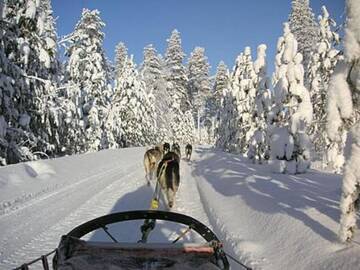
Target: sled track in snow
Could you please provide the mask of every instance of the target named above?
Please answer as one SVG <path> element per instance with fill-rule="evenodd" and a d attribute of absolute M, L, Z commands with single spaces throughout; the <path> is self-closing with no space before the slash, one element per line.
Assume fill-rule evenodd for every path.
<path fill-rule="evenodd" d="M 195 175 L 194 174 L 194 179 L 196 183 L 196 187 L 199 194 L 201 203 L 207 216 L 209 220 L 210 226 L 218 237 L 224 244 L 224 251 L 246 265 L 250 266 L 254 269 L 261 269 L 260 263 L 263 262 L 254 259 L 250 253 L 246 252 L 239 252 L 238 244 L 244 241 L 240 237 L 233 234 L 227 229 L 225 224 L 221 221 L 222 219 L 212 207 L 211 204 L 213 203 L 208 200 L 204 190 L 199 186 L 201 181 L 207 181 Z M 237 269 L 241 270 L 245 268 L 235 263 L 229 258 L 229 262 L 233 269 Z"/>
<path fill-rule="evenodd" d="M 119 172 L 119 168 L 112 169 L 90 176 L 78 181 L 72 185 L 64 187 L 35 201 L 25 204 L 27 205 L 7 214 L 8 215 L 16 214 L 29 207 L 44 202 L 48 199 L 55 198 L 61 194 L 73 192 L 80 188 L 87 188 L 87 184 L 94 180 L 101 182 L 101 177 L 106 180 L 104 183 L 96 185 L 87 196 L 87 198 L 80 204 L 75 204 L 78 208 L 72 210 L 63 217 L 60 221 L 45 227 L 42 231 L 37 234 L 26 241 L 21 248 L 10 254 L 5 250 L 1 250 L 0 257 L 0 269 L 6 269 L 16 267 L 27 261 L 29 261 L 56 248 L 60 240 L 60 236 L 68 232 L 76 226 L 86 221 L 109 213 L 109 212 L 118 199 L 114 193 L 114 190 L 121 190 L 124 192 L 129 192 L 138 186 L 132 185 L 128 185 L 128 179 L 135 177 L 139 179 L 144 177 L 136 174 L 140 171 L 138 165 L 129 167 L 123 171 Z M 14 235 L 8 235 L 7 239 L 2 239 L 2 243 L 10 242 L 14 239 Z M 133 183 L 142 183 L 142 178 L 141 181 L 136 181 Z M 31 269 L 37 269 L 35 264 Z M 39 263 L 38 269 L 42 269 Z"/>

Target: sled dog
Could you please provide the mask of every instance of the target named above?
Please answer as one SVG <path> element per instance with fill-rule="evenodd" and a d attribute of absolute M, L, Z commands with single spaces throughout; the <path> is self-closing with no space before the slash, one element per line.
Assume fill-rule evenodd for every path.
<path fill-rule="evenodd" d="M 170 151 L 170 144 L 166 142 L 163 144 L 163 148 L 164 154 L 165 154 Z"/>
<path fill-rule="evenodd" d="M 191 144 L 187 144 L 185 148 L 185 155 L 187 160 L 190 161 L 190 160 L 192 153 L 192 146 Z"/>
<path fill-rule="evenodd" d="M 161 160 L 162 156 L 162 150 L 157 147 L 145 151 L 147 152 L 144 155 L 144 162 L 145 174 L 145 178 L 147 182 L 148 185 L 150 185 L 150 180 L 152 180 L 158 163 Z"/>
<path fill-rule="evenodd" d="M 171 151 L 175 153 L 180 157 L 178 158 L 181 158 L 181 154 L 180 145 L 177 143 L 173 143 Z"/>
<path fill-rule="evenodd" d="M 179 163 L 180 157 L 176 153 L 172 152 L 168 152 L 163 158 L 160 162 L 157 169 L 157 181 L 159 182 L 160 186 L 163 191 L 168 203 L 168 207 L 171 208 L 173 207 L 176 193 L 179 187 L 180 180 L 179 169 Z"/>

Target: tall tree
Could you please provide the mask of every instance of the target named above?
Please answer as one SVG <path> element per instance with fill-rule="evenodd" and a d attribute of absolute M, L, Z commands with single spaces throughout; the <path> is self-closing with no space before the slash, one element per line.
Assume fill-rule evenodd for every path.
<path fill-rule="evenodd" d="M 314 120 L 311 125 L 310 132 L 317 156 L 316 159 L 321 159 L 324 167 L 328 167 L 336 172 L 340 172 L 342 168 L 344 161 L 343 151 L 346 137 L 345 134 L 345 129 L 341 141 L 337 142 L 329 140 L 326 131 L 326 122 L 327 114 L 326 107 L 328 96 L 328 92 L 327 91 L 331 74 L 333 73 L 337 61 L 342 57 L 339 50 L 336 47 L 340 44 L 339 35 L 331 28 L 336 26 L 335 21 L 331 19 L 325 6 L 322 6 L 322 14 L 319 18 L 319 35 L 320 39 L 316 45 L 316 49 L 312 53 L 311 61 L 309 65 L 309 75 L 311 100 L 314 107 Z"/>
<path fill-rule="evenodd" d="M 181 43 L 180 33 L 175 29 L 172 33 L 169 39 L 167 40 L 168 44 L 165 55 L 165 71 L 168 91 L 172 99 L 174 109 L 177 108 L 184 112 L 190 108 L 190 104 L 188 99 L 187 90 L 187 81 L 186 70 L 183 62 L 185 55 L 182 48 Z"/>
<path fill-rule="evenodd" d="M 115 52 L 115 78 L 119 78 L 124 69 L 125 64 L 128 57 L 127 48 L 123 42 L 119 42 L 116 47 Z"/>
<path fill-rule="evenodd" d="M 192 106 L 194 110 L 194 115 L 197 120 L 198 138 L 200 141 L 200 132 L 201 128 L 200 119 L 203 114 L 205 117 L 205 106 L 210 96 L 210 91 L 209 70 L 210 66 L 207 59 L 205 55 L 205 49 L 200 47 L 196 47 L 191 54 L 188 63 L 188 85 L 189 97 L 192 102 Z"/>
<path fill-rule="evenodd" d="M 359 98 L 360 84 L 360 12 L 358 0 L 346 0 L 347 21 L 344 40 L 344 60 L 338 63 L 329 83 L 328 122 L 328 127 L 327 127 L 329 138 L 334 141 L 341 140 L 342 132 L 343 127 L 350 123 L 353 123 L 350 142 L 351 146 L 351 151 L 349 157 L 346 162 L 343 179 L 340 207 L 341 212 L 339 238 L 343 241 L 351 241 L 354 235 L 357 226 L 356 224 L 357 212 L 359 205 L 360 181 L 359 163 L 360 155 L 360 102 Z"/>
<path fill-rule="evenodd" d="M 17 118 L 16 122 L 10 123 L 13 120 L 7 120 L 11 127 L 20 131 L 21 129 L 27 131 L 22 134 L 28 137 L 24 144 L 31 142 L 31 146 L 27 147 L 23 145 L 22 149 L 28 149 L 25 151 L 17 151 L 17 153 L 12 153 L 12 160 L 25 160 L 37 157 L 30 153 L 35 153 L 41 157 L 55 154 L 59 146 L 59 137 L 57 129 L 59 121 L 58 108 L 55 91 L 57 83 L 58 71 L 57 49 L 56 42 L 56 35 L 50 2 L 48 1 L 38 1 L 30 0 L 25 2 L 8 0 L 3 11 L 4 16 L 3 18 L 4 30 L 7 31 L 6 35 L 12 38 L 11 42 L 6 36 L 3 41 L 7 53 L 6 58 L 10 61 L 8 67 L 8 71 L 12 73 L 11 77 L 15 76 L 18 81 L 16 82 L 17 86 L 18 94 L 16 98 L 13 97 L 13 116 Z M 12 144 L 11 149 L 21 149 L 13 146 L 20 143 L 12 137 Z M 18 78 L 19 74 L 22 78 Z"/>
<path fill-rule="evenodd" d="M 318 40 L 318 35 L 317 24 L 316 20 L 309 3 L 309 0 L 293 0 L 291 12 L 289 18 L 290 29 L 298 43 L 298 50 L 303 56 L 303 65 L 305 69 L 305 85 L 308 86 L 308 82 L 307 78 L 308 72 L 308 65 L 310 61 L 311 57 L 311 52 L 315 45 Z"/>
<path fill-rule="evenodd" d="M 232 90 L 236 101 L 237 117 L 237 135 L 235 136 L 233 144 L 237 147 L 233 150 L 240 153 L 246 153 L 248 149 L 250 139 L 254 132 L 254 124 L 252 118 L 255 103 L 256 89 L 255 85 L 257 80 L 255 71 L 254 70 L 250 47 L 245 47 L 244 53 L 239 56 L 232 76 L 231 83 Z"/>
<path fill-rule="evenodd" d="M 255 131 L 251 137 L 249 144 L 249 149 L 247 154 L 248 158 L 256 162 L 262 163 L 262 161 L 269 158 L 269 149 L 268 126 L 268 120 L 272 105 L 271 83 L 269 78 L 267 77 L 266 52 L 267 46 L 264 44 L 260 44 L 257 49 L 257 58 L 254 64 L 254 70 L 257 76 L 256 89 L 255 105 L 252 117 L 252 123 L 254 127 Z"/>
<path fill-rule="evenodd" d="M 145 84 L 139 77 L 132 58 L 132 56 L 126 60 L 122 75 L 117 80 L 117 85 L 115 89 L 115 93 L 113 99 L 113 104 L 111 114 L 115 119 L 119 119 L 121 121 L 122 141 L 123 146 L 143 146 L 153 144 L 155 140 L 156 125 L 155 116 L 155 108 L 150 102 L 145 90 Z"/>
<path fill-rule="evenodd" d="M 310 165 L 311 157 L 311 148 L 310 141 L 307 134 L 307 129 L 312 120 L 312 106 L 309 93 L 303 83 L 304 70 L 301 63 L 302 59 L 301 53 L 297 52 L 297 43 L 295 37 L 291 32 L 288 23 L 284 23 L 284 32 L 283 36 L 279 38 L 277 46 L 276 65 L 275 75 L 274 77 L 276 84 L 274 88 L 274 98 L 275 104 L 273 105 L 271 121 L 270 140 L 270 159 L 275 171 L 283 173 L 287 172 L 292 174 L 305 172 Z"/>
<path fill-rule="evenodd" d="M 140 70 L 140 72 L 142 79 L 145 83 L 146 91 L 150 97 L 154 97 L 150 101 L 154 106 L 155 111 L 155 115 L 157 126 L 157 137 L 159 142 L 165 141 L 169 141 L 171 137 L 171 128 L 170 124 L 173 120 L 173 116 L 171 108 L 171 99 L 169 94 L 166 88 L 166 82 L 165 77 L 163 72 L 161 60 L 157 53 L 156 49 L 150 44 L 144 48 L 144 60 Z"/>
<path fill-rule="evenodd" d="M 79 151 L 96 151 L 105 147 L 101 145 L 104 120 L 107 114 L 111 94 L 111 90 L 108 84 L 109 74 L 109 70 L 102 45 L 104 36 L 102 29 L 105 25 L 100 17 L 99 11 L 84 9 L 80 20 L 77 24 L 73 33 L 65 38 L 69 43 L 66 53 L 69 59 L 66 64 L 66 79 L 68 83 L 67 95 L 70 101 L 75 104 L 77 111 L 75 116 L 77 124 L 76 131 L 72 132 L 74 136 L 74 143 L 79 146 Z"/>
<path fill-rule="evenodd" d="M 213 86 L 214 97 L 217 111 L 218 109 L 219 111 L 221 104 L 221 100 L 223 99 L 224 93 L 228 87 L 229 82 L 229 78 L 228 69 L 224 62 L 220 61 L 218 65 L 217 70 L 215 77 L 214 88 Z"/>

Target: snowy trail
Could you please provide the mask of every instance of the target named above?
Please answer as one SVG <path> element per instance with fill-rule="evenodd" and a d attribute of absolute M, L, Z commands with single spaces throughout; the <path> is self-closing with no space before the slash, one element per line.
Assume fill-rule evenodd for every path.
<path fill-rule="evenodd" d="M 6 269 L 17 266 L 25 261 L 29 261 L 40 255 L 50 251 L 56 247 L 62 234 L 69 232 L 73 227 L 95 217 L 109 213 L 112 207 L 118 198 L 119 189 L 123 192 L 130 189 L 136 188 L 133 183 L 134 178 L 143 180 L 143 171 L 139 168 L 143 165 L 139 162 L 135 163 L 121 164 L 119 167 L 118 161 L 114 160 L 113 162 L 101 164 L 94 169 L 89 168 L 88 172 L 86 177 L 74 178 L 63 187 L 50 192 L 25 203 L 14 210 L 0 216 L 0 226 L 1 230 L 0 239 L 0 269 Z M 7 224 L 11 224 L 11 226 L 4 226 Z"/>
<path fill-rule="evenodd" d="M 323 173 L 313 170 L 306 174 L 293 176 L 270 173 L 265 166 L 251 164 L 239 156 L 217 151 L 207 147 L 195 147 L 191 163 L 181 159 L 180 170 L 180 185 L 172 211 L 191 216 L 213 229 L 217 236 L 224 244 L 225 251 L 255 270 L 300 269 L 325 269 L 329 270 L 348 269 L 357 269 L 360 262 L 358 245 L 354 244 L 346 246 L 339 243 L 336 238 L 339 214 L 338 202 L 340 195 L 341 179 L 339 175 Z M 119 211 L 149 209 L 154 190 L 154 186 L 147 186 L 144 178 L 143 159 L 145 148 L 127 148 L 30 163 L 26 163 L 0 168 L 0 269 L 9 269 L 18 266 L 52 250 L 57 246 L 61 236 L 80 224 L 97 217 Z M 132 221 L 109 226 L 109 230 L 116 239 L 125 242 L 136 242 L 141 238 L 140 227 L 143 221 Z M 155 230 L 150 234 L 149 242 L 167 242 L 176 238 L 184 227 L 174 223 L 158 221 Z M 83 238 L 97 241 L 111 241 L 103 231 L 98 230 Z M 180 241 L 189 242 L 203 241 L 195 232 L 190 232 Z M 230 260 L 231 270 L 244 269 Z M 168 210 L 161 201 L 159 210 Z"/>
<path fill-rule="evenodd" d="M 148 209 L 153 193 L 153 188 L 145 185 L 142 157 L 145 149 L 140 149 L 129 159 L 120 159 L 120 163 L 116 160 L 109 163 L 99 162 L 96 167 L 92 168 L 88 171 L 72 176 L 70 180 L 55 185 L 46 192 L 40 192 L 38 196 L 31 196 L 31 199 L 12 204 L 0 217 L 0 226 L 1 230 L 0 239 L 0 269 L 8 269 L 18 266 L 52 250 L 57 246 L 61 236 L 80 224 L 91 219 L 113 212 L 143 209 Z M 173 211 L 189 215 L 209 226 L 209 221 L 201 203 L 196 184 L 191 174 L 192 169 L 187 161 L 181 160 L 180 172 L 181 178 L 180 188 L 177 194 Z M 149 241 L 165 241 L 176 238 L 184 227 L 176 224 L 166 224 L 162 222 L 158 222 L 156 229 L 150 236 Z M 110 225 L 109 229 L 114 236 L 124 241 L 136 242 L 140 237 L 139 227 L 141 222 L 134 222 L 133 226 L 125 225 Z M 85 238 L 93 240 L 108 240 L 106 235 L 102 231 L 97 231 Z M 204 241 L 196 233 L 190 232 L 180 241 Z M 168 210 L 161 200 L 160 209 Z M 126 231 L 128 235 L 123 235 L 121 231 Z"/>

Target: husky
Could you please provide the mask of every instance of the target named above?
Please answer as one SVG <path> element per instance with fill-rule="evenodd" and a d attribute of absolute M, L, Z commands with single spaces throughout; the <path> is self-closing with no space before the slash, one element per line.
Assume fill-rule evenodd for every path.
<path fill-rule="evenodd" d="M 179 163 L 180 157 L 176 153 L 172 152 L 168 152 L 163 158 L 160 162 L 157 169 L 157 180 L 167 199 L 169 209 L 172 208 L 174 204 L 175 195 L 178 190 L 180 181 L 179 168 Z"/>
<path fill-rule="evenodd" d="M 190 160 L 192 153 L 192 146 L 191 144 L 187 144 L 185 148 L 185 155 L 187 160 L 190 161 Z"/>
<path fill-rule="evenodd" d="M 166 142 L 163 144 L 163 148 L 164 154 L 165 154 L 170 151 L 170 144 Z"/>
<path fill-rule="evenodd" d="M 181 158 L 181 154 L 180 145 L 177 143 L 173 143 L 171 150 L 171 151 L 175 153 Z"/>
<path fill-rule="evenodd" d="M 146 153 L 144 155 L 144 162 L 145 174 L 145 178 L 147 182 L 148 185 L 150 185 L 150 180 L 152 180 L 158 163 L 161 159 L 163 155 L 162 151 L 159 147 L 155 146 L 157 147 L 147 150 Z"/>

